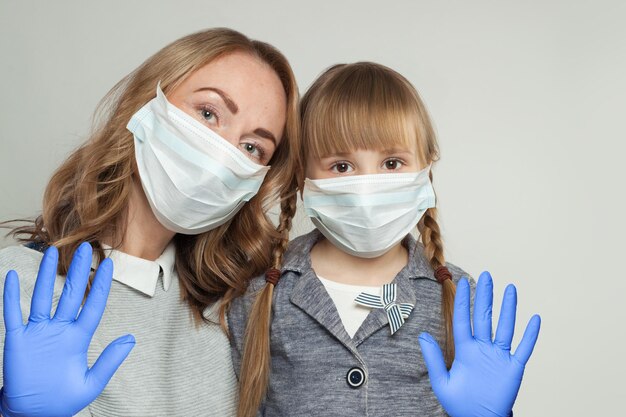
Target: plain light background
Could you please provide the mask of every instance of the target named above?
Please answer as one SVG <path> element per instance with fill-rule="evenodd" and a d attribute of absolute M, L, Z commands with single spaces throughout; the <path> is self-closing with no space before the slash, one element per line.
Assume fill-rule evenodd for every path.
<path fill-rule="evenodd" d="M 484 268 L 493 272 L 497 304 L 508 281 L 517 284 L 519 301 L 516 343 L 532 313 L 540 313 L 544 324 L 515 407 L 516 416 L 596 416 L 623 413 L 625 319 L 623 266 L 625 225 L 624 112 L 626 108 L 626 3 L 619 1 L 275 1 L 253 2 L 231 1 L 15 1 L 0 0 L 0 220 L 38 214 L 43 190 L 53 170 L 86 136 L 97 101 L 120 79 L 164 45 L 184 35 L 207 27 L 227 26 L 277 46 L 291 59 L 302 93 L 324 68 L 336 63 L 370 60 L 385 64 L 404 74 L 419 89 L 437 128 L 443 157 L 434 170 L 448 259 L 477 277 Z M 293 235 L 310 229 L 309 221 L 299 216 Z"/>

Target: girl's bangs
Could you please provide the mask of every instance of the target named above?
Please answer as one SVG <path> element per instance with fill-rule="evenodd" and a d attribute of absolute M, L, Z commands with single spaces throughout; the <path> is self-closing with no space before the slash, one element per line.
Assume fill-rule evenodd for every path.
<path fill-rule="evenodd" d="M 371 112 L 366 109 L 355 109 L 348 106 L 341 111 L 331 112 L 317 117 L 313 120 L 305 137 L 307 149 L 318 159 L 332 154 L 352 152 L 356 149 L 373 150 L 384 150 L 394 148 L 404 148 L 411 149 L 415 146 L 416 132 L 415 127 L 404 116 L 384 110 Z M 393 113 L 387 115 L 383 113 Z"/>
<path fill-rule="evenodd" d="M 329 82 L 312 87 L 311 95 L 304 99 L 307 101 L 303 119 L 303 137 L 305 150 L 314 157 L 321 158 L 332 154 L 350 152 L 356 149 L 375 150 L 385 150 L 395 148 L 413 149 L 419 141 L 419 129 L 417 123 L 420 118 L 414 90 L 402 79 L 392 76 L 388 73 L 375 71 L 350 71 L 339 75 Z"/>

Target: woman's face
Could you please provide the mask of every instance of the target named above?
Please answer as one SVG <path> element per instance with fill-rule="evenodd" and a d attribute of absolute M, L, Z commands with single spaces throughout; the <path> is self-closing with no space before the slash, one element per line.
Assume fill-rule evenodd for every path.
<path fill-rule="evenodd" d="M 287 97 L 282 84 L 277 74 L 268 64 L 245 52 L 233 52 L 216 59 L 193 73 L 183 82 L 167 94 L 167 98 L 172 104 L 203 123 L 225 139 L 256 163 L 267 165 L 280 142 L 286 121 Z"/>

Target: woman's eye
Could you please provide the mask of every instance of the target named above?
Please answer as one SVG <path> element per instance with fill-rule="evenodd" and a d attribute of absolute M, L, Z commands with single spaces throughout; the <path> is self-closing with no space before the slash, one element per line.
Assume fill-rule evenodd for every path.
<path fill-rule="evenodd" d="M 343 162 L 339 162 L 339 163 L 334 164 L 331 168 L 332 171 L 338 173 L 344 173 L 349 172 L 353 169 L 352 168 L 348 163 Z"/>
<path fill-rule="evenodd" d="M 401 168 L 403 164 L 402 163 L 402 162 L 396 159 L 390 159 L 386 161 L 385 160 L 384 165 L 385 169 L 390 170 L 396 170 Z"/>
<path fill-rule="evenodd" d="M 260 161 L 263 157 L 263 152 L 261 148 L 256 145 L 252 143 L 242 143 L 241 146 L 245 153 L 249 154 L 251 156 L 255 159 Z"/>
<path fill-rule="evenodd" d="M 200 115 L 207 123 L 208 124 L 212 125 L 216 125 L 219 123 L 220 117 L 218 113 L 213 107 L 207 106 L 203 106 L 200 110 Z"/>
<path fill-rule="evenodd" d="M 216 121 L 215 120 L 216 116 L 215 115 L 211 110 L 202 110 L 202 117 L 206 120 L 210 122 Z"/>

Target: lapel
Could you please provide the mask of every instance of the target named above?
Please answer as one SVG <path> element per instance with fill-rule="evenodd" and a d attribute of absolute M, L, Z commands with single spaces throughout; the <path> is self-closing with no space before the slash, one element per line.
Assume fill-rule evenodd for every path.
<path fill-rule="evenodd" d="M 316 230 L 294 241 L 284 263 L 283 274 L 287 269 L 300 275 L 291 292 L 290 301 L 316 321 L 349 349 L 354 350 L 355 346 L 345 329 L 334 303 L 328 294 L 324 286 L 318 278 L 311 266 L 310 252 L 320 235 Z"/>
<path fill-rule="evenodd" d="M 311 269 L 301 276 L 295 286 L 291 295 L 290 301 L 315 320 L 337 339 L 350 349 L 354 349 L 355 345 L 353 341 L 347 333 L 336 308 L 334 303 L 328 294 L 324 286 Z"/>
<path fill-rule="evenodd" d="M 299 275 L 290 295 L 290 302 L 296 306 L 315 320 L 349 349 L 356 352 L 356 347 L 373 334 L 383 328 L 389 333 L 387 316 L 384 309 L 373 309 L 357 331 L 353 339 L 349 337 L 342 323 L 334 303 L 328 294 L 324 286 L 317 277 L 311 265 L 310 253 L 312 248 L 322 234 L 315 230 L 294 240 L 285 256 L 282 272 L 290 271 L 295 272 Z M 402 243 L 409 250 L 409 262 L 396 276 L 393 281 L 397 286 L 397 295 L 396 302 L 414 304 L 414 311 L 420 302 L 420 295 L 414 282 L 415 279 L 430 279 L 436 282 L 433 269 L 424 255 L 422 246 L 409 233 Z M 401 328 L 391 337 L 394 337 L 402 332 Z"/>
<path fill-rule="evenodd" d="M 396 276 L 392 282 L 397 285 L 397 292 L 396 303 L 411 303 L 414 307 L 411 313 L 418 307 L 421 298 L 413 281 L 416 279 L 425 278 L 436 281 L 433 270 L 428 261 L 424 256 L 421 245 L 409 233 L 402 243 L 409 252 L 409 260 L 407 264 Z M 389 324 L 386 312 L 381 308 L 374 308 L 369 314 L 354 336 L 354 343 L 358 346 L 370 336 L 383 328 L 385 332 L 390 332 L 388 326 Z M 402 334 L 402 326 L 396 333 L 389 337 L 395 337 Z"/>

